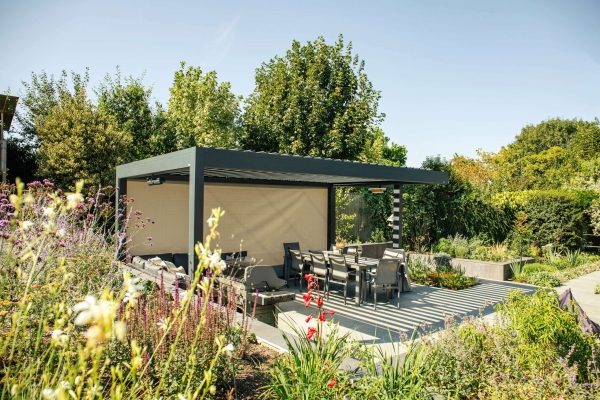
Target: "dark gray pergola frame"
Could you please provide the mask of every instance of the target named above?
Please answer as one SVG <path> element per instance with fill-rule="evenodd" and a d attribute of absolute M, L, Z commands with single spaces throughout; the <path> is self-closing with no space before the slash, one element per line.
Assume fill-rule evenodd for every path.
<path fill-rule="evenodd" d="M 194 249 L 195 244 L 203 241 L 204 215 L 204 182 L 306 186 L 324 187 L 328 189 L 327 248 L 335 241 L 335 188 L 347 186 L 394 186 L 394 195 L 393 247 L 402 248 L 402 204 L 403 184 L 448 184 L 448 173 L 420 169 L 368 163 L 301 156 L 206 147 L 194 147 L 175 152 L 118 166 L 116 174 L 117 194 L 117 205 L 119 197 L 127 194 L 127 179 L 145 179 L 152 176 L 161 177 L 168 181 L 189 181 L 189 227 L 188 238 L 189 270 L 192 275 L 196 264 Z"/>

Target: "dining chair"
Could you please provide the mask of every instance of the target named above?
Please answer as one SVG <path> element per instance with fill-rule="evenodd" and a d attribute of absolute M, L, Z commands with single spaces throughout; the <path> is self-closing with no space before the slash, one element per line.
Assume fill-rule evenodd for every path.
<path fill-rule="evenodd" d="M 330 270 L 330 275 L 328 283 L 328 286 L 331 282 L 345 286 L 344 287 L 344 303 L 346 306 L 347 291 L 347 287 L 351 276 L 357 277 L 356 276 L 358 272 L 357 270 L 351 270 L 348 264 L 344 255 L 338 255 L 330 254 L 328 258 L 329 258 Z"/>
<path fill-rule="evenodd" d="M 410 272 L 407 266 L 407 262 L 406 253 L 404 249 L 388 248 L 384 250 L 383 259 L 395 259 L 399 260 L 400 264 L 399 270 L 400 278 L 400 291 L 411 291 L 412 289 L 411 285 Z"/>
<path fill-rule="evenodd" d="M 304 270 L 304 261 L 300 250 L 289 249 L 289 256 L 291 261 L 290 263 L 290 267 L 289 271 L 291 272 L 290 278 L 299 279 L 300 283 L 300 291 L 302 291 L 302 285 Z"/>
<path fill-rule="evenodd" d="M 283 278 L 287 281 L 289 281 L 289 272 L 290 270 L 291 258 L 289 254 L 289 249 L 291 249 L 300 250 L 300 246 L 299 242 L 290 242 L 286 243 L 283 243 L 284 251 L 284 260 L 283 267 L 284 265 Z M 289 288 L 289 283 L 288 286 Z"/>
<path fill-rule="evenodd" d="M 329 283 L 329 268 L 327 267 L 327 263 L 323 254 L 315 253 L 310 252 L 311 262 L 311 272 L 315 277 L 312 279 L 317 279 L 319 281 L 323 281 L 323 290 L 326 295 L 327 300 L 329 297 L 328 291 L 329 291 L 328 285 Z"/>
<path fill-rule="evenodd" d="M 377 289 L 382 289 L 386 291 L 388 299 L 390 294 L 389 291 L 392 290 L 392 296 L 394 291 L 399 288 L 399 275 L 398 271 L 400 267 L 399 260 L 394 258 L 384 258 L 379 261 L 375 272 L 367 272 L 369 279 L 368 283 L 374 288 L 374 310 L 376 310 L 377 300 Z M 398 294 L 398 308 L 400 308 L 400 291 Z"/>

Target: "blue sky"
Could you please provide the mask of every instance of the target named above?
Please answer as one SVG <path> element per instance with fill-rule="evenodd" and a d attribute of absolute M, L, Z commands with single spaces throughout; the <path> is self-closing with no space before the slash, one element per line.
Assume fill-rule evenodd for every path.
<path fill-rule="evenodd" d="M 419 166 L 426 156 L 439 154 L 449 158 L 455 153 L 474 157 L 477 149 L 496 151 L 511 141 L 524 125 L 537 123 L 549 117 L 592 119 L 600 114 L 600 0 L 552 1 L 307 1 L 160 1 L 21 1 L 7 2 L 2 7 L 3 61 L 0 65 L 0 90 L 19 94 L 21 80 L 28 80 L 30 73 L 44 71 L 57 75 L 62 70 L 81 72 L 89 66 L 92 86 L 119 64 L 123 74 L 138 76 L 145 71 L 145 82 L 154 86 L 154 97 L 163 103 L 167 102 L 174 73 L 182 60 L 206 71 L 217 70 L 219 80 L 230 81 L 235 94 L 246 96 L 254 89 L 254 69 L 274 56 L 284 54 L 294 39 L 305 42 L 322 34 L 330 44 L 342 33 L 366 64 L 366 71 L 375 88 L 381 91 L 380 111 L 388 115 L 381 127 L 393 141 L 408 146 L 408 166 Z"/>

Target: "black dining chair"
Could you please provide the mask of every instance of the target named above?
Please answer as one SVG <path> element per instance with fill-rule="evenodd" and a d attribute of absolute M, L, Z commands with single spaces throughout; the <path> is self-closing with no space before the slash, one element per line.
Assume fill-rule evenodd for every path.
<path fill-rule="evenodd" d="M 300 250 L 300 246 L 299 242 L 291 242 L 287 243 L 283 243 L 284 251 L 284 260 L 283 267 L 284 269 L 283 274 L 283 278 L 287 281 L 289 282 L 289 273 L 290 269 L 291 259 L 289 252 L 289 249 Z"/>
<path fill-rule="evenodd" d="M 304 278 L 304 270 L 305 264 L 300 250 L 289 249 L 290 267 L 289 271 L 291 272 L 290 279 L 294 278 L 295 279 L 299 279 L 300 283 L 300 291 L 302 291 L 302 282 Z"/>
<path fill-rule="evenodd" d="M 338 255 L 330 254 L 328 258 L 329 258 L 330 270 L 330 275 L 328 285 L 332 282 L 344 286 L 344 303 L 346 306 L 347 291 L 347 287 L 351 276 L 352 277 L 356 277 L 358 270 L 351 270 L 348 264 L 344 255 Z"/>
<path fill-rule="evenodd" d="M 327 300 L 329 298 L 328 294 L 329 288 L 328 289 L 329 279 L 329 269 L 327 263 L 323 254 L 314 253 L 310 252 L 311 262 L 311 272 L 315 277 L 312 279 L 317 279 L 319 281 L 323 281 L 323 291 L 326 295 Z"/>
<path fill-rule="evenodd" d="M 388 299 L 390 296 L 390 291 L 392 291 L 392 295 L 393 297 L 393 292 L 399 288 L 399 270 L 400 264 L 398 260 L 394 258 L 384 258 L 379 261 L 375 272 L 367 272 L 369 277 L 368 284 L 373 287 L 374 295 L 374 310 L 376 310 L 377 300 L 377 289 L 382 289 L 386 291 Z M 398 297 L 398 308 L 400 308 L 400 291 Z"/>

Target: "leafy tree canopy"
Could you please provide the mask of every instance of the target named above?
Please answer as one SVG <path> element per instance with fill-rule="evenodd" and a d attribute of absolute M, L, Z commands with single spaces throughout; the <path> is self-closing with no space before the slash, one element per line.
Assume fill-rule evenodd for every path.
<path fill-rule="evenodd" d="M 38 174 L 56 182 L 59 187 L 72 189 L 76 181 L 84 179 L 87 183 L 105 185 L 113 183 L 115 178 L 115 167 L 122 163 L 132 141 L 129 132 L 120 130 L 114 119 L 103 112 L 87 99 L 86 93 L 83 88 L 78 88 L 73 95 L 62 95 L 57 104 L 53 106 L 48 114 L 36 121 L 35 128 L 41 143 L 38 153 Z"/>
<path fill-rule="evenodd" d="M 118 66 L 114 78 L 107 74 L 104 79 L 94 91 L 97 96 L 98 109 L 113 117 L 119 128 L 130 133 L 134 145 L 130 147 L 130 151 L 127 157 L 129 161 L 142 159 L 173 150 L 172 146 L 160 146 L 165 141 L 163 136 L 170 134 L 167 124 L 166 112 L 160 103 L 152 104 L 152 87 L 146 88 L 143 83 L 143 75 L 139 78 L 127 77 L 123 80 Z"/>
<path fill-rule="evenodd" d="M 199 67 L 186 67 L 186 63 L 181 63 L 181 68 L 174 74 L 174 83 L 170 90 L 170 94 L 168 115 L 174 131 L 176 149 L 182 149 L 194 146 L 235 147 L 238 141 L 239 132 L 241 125 L 240 97 L 232 94 L 230 82 L 218 83 L 216 71 L 212 71 L 204 74 Z"/>
<path fill-rule="evenodd" d="M 360 161 L 386 164 L 402 166 L 406 165 L 407 151 L 406 147 L 402 145 L 398 145 L 392 142 L 389 146 L 389 138 L 387 138 L 381 128 L 377 127 L 368 135 L 363 151 L 360 154 L 358 158 Z"/>
<path fill-rule="evenodd" d="M 567 186 L 574 174 L 581 170 L 584 163 L 600 155 L 600 121 L 565 120 L 557 118 L 545 121 L 537 125 L 529 125 L 524 127 L 514 142 L 503 148 L 497 153 L 482 153 L 481 161 L 493 171 L 493 186 L 496 191 L 509 190 L 552 189 Z"/>
<path fill-rule="evenodd" d="M 359 60 L 358 55 L 352 55 L 352 44 L 345 46 L 341 34 L 335 45 L 327 45 L 323 36 L 302 46 L 297 40 L 292 43 L 292 48 L 282 57 L 277 56 L 256 70 L 256 88 L 247 100 L 244 118 L 245 129 L 241 142 L 245 149 L 353 160 L 358 159 L 364 150 L 373 128 L 385 117 L 377 111 L 380 92 L 373 88 L 364 71 L 364 61 Z"/>

